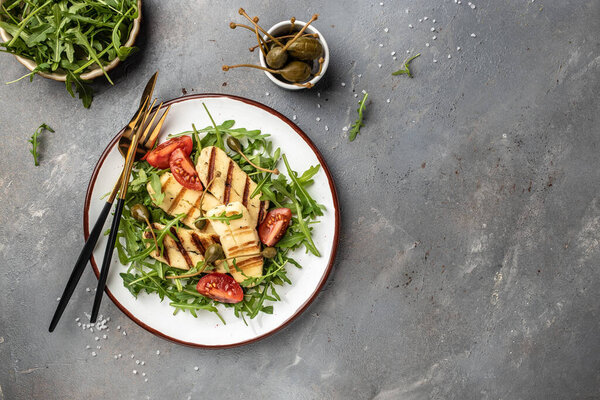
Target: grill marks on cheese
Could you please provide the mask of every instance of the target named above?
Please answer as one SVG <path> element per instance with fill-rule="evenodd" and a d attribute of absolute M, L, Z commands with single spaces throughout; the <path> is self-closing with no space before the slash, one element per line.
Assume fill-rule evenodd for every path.
<path fill-rule="evenodd" d="M 199 262 L 204 260 L 205 249 L 212 244 L 219 243 L 219 236 L 215 234 L 207 234 L 197 230 L 193 230 L 171 227 L 169 232 L 178 240 L 174 240 L 170 235 L 165 235 L 163 241 L 163 251 L 161 256 L 160 251 L 151 252 L 151 256 L 157 260 L 176 268 L 187 270 L 193 267 Z M 164 229 L 164 225 L 156 223 L 152 224 L 154 230 Z M 152 238 L 151 232 L 146 231 L 143 236 L 148 239 Z M 147 242 L 146 247 L 153 246 L 153 242 Z"/>
<path fill-rule="evenodd" d="M 200 179 L 205 187 L 210 183 L 208 190 L 223 204 L 227 204 L 231 202 L 239 202 L 248 210 L 250 227 L 254 227 L 264 219 L 268 206 L 268 202 L 260 200 L 258 195 L 250 199 L 250 195 L 256 188 L 257 184 L 251 180 L 249 176 L 222 150 L 214 146 L 210 146 L 202 149 L 196 168 Z"/>
<path fill-rule="evenodd" d="M 183 213 L 187 215 L 181 221 L 186 225 L 195 229 L 194 222 L 201 216 L 199 211 L 202 192 L 188 189 L 185 188 L 177 182 L 171 173 L 165 173 L 160 176 L 161 186 L 161 192 L 165 194 L 163 201 L 158 207 L 164 210 L 167 214 L 175 216 Z M 206 192 L 202 206 L 203 213 L 221 204 L 212 194 Z M 206 233 L 214 233 L 214 230 L 209 222 L 201 232 Z M 155 194 L 149 182 L 147 186 L 148 193 L 152 196 Z"/>
<path fill-rule="evenodd" d="M 242 214 L 242 218 L 229 221 L 229 225 L 221 221 L 211 221 L 216 232 L 218 234 L 226 257 L 235 257 L 237 266 L 243 273 L 237 271 L 233 265 L 233 262 L 229 262 L 231 274 L 237 282 L 241 282 L 248 277 L 258 277 L 262 276 L 263 264 L 263 257 L 259 255 L 257 256 L 248 256 L 250 255 L 260 253 L 261 249 L 258 234 L 251 221 L 248 211 L 241 202 L 233 202 L 226 205 L 221 205 L 207 212 L 207 216 L 216 216 L 221 215 L 224 211 L 227 216 L 238 214 Z"/>

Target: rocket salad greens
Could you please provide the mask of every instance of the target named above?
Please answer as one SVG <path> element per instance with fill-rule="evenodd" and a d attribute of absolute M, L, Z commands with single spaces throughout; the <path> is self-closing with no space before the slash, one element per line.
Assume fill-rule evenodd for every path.
<path fill-rule="evenodd" d="M 287 269 L 290 265 L 296 268 L 302 267 L 291 255 L 292 250 L 303 249 L 308 253 L 320 257 L 320 253 L 312 238 L 312 228 L 322 214 L 325 207 L 314 200 L 307 190 L 313 182 L 313 177 L 320 171 L 320 165 L 313 166 L 300 174 L 293 171 L 286 157 L 279 148 L 274 149 L 268 134 L 264 134 L 259 130 L 248 130 L 244 128 L 234 128 L 235 122 L 229 119 L 220 125 L 214 125 L 180 133 L 169 137 L 192 135 L 193 147 L 190 157 L 195 164 L 203 147 L 216 146 L 225 151 L 258 186 L 250 196 L 260 196 L 260 200 L 269 200 L 271 209 L 285 207 L 293 211 L 291 223 L 284 236 L 274 246 L 277 251 L 273 258 L 265 257 L 262 277 L 246 277 L 240 284 L 244 291 L 243 300 L 234 304 L 223 304 L 199 293 L 196 286 L 202 277 L 201 273 L 210 272 L 216 267 L 202 260 L 187 271 L 172 267 L 149 256 L 157 248 L 153 238 L 146 238 L 147 225 L 132 216 L 132 205 L 141 204 L 147 207 L 152 221 L 161 224 L 161 229 L 154 229 L 159 251 L 163 252 L 164 240 L 168 235 L 175 239 L 171 227 L 189 229 L 180 222 L 186 215 L 170 216 L 155 204 L 148 192 L 147 186 L 148 182 L 155 193 L 154 198 L 156 202 L 162 202 L 160 176 L 170 170 L 153 168 L 147 161 L 140 161 L 135 164 L 120 225 L 116 247 L 121 264 L 128 266 L 127 271 L 120 274 L 125 287 L 136 297 L 142 292 L 158 295 L 161 301 L 168 300 L 175 313 L 188 310 L 195 318 L 200 310 L 212 311 L 225 323 L 216 306 L 220 304 L 233 309 L 234 315 L 247 323 L 246 318 L 253 319 L 260 313 L 273 314 L 273 306 L 265 303 L 281 300 L 276 288 L 286 284 L 292 284 L 287 275 Z M 282 157 L 287 175 L 280 174 L 275 177 L 271 173 L 263 172 L 253 166 L 240 154 L 225 147 L 224 138 L 232 137 L 244 144 L 241 150 L 248 160 L 260 167 L 274 169 Z M 239 271 L 234 259 L 228 261 Z"/>

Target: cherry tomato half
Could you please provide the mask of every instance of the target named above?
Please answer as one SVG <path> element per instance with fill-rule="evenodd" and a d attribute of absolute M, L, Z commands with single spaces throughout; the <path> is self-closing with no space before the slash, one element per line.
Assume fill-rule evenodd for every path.
<path fill-rule="evenodd" d="M 261 242 L 267 246 L 274 246 L 284 235 L 291 221 L 292 213 L 290 209 L 286 208 L 279 208 L 269 211 L 263 222 L 259 225 L 258 232 Z"/>
<path fill-rule="evenodd" d="M 186 156 L 190 155 L 193 148 L 193 140 L 188 136 L 182 136 L 180 137 L 173 138 L 161 144 L 147 154 L 145 160 L 152 166 L 156 168 L 163 169 L 169 168 L 169 163 L 170 157 L 174 150 L 180 147 Z"/>
<path fill-rule="evenodd" d="M 183 186 L 188 189 L 199 191 L 203 191 L 203 186 L 200 180 L 197 172 L 193 164 L 188 155 L 187 156 L 181 148 L 176 148 L 171 154 L 169 161 L 171 171 L 175 179 Z"/>
<path fill-rule="evenodd" d="M 202 295 L 217 301 L 224 303 L 237 303 L 243 300 L 244 293 L 240 285 L 229 275 L 221 273 L 210 273 L 201 278 L 197 284 L 196 289 Z"/>

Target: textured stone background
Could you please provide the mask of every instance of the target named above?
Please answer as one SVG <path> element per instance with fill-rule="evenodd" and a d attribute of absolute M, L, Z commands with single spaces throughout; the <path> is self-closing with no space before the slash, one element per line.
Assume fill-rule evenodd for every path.
<path fill-rule="evenodd" d="M 116 86 L 97 81 L 97 94 L 90 111 L 68 96 L 62 84 L 38 78 L 0 87 L 0 399 L 202 399 L 511 399 L 600 399 L 600 269 L 600 221 L 598 153 L 600 142 L 600 0 L 475 0 L 476 9 L 450 1 L 336 1 L 256 2 L 144 1 L 145 24 L 139 43 L 142 51 L 114 74 Z M 47 333 L 48 322 L 82 242 L 82 205 L 90 173 L 105 145 L 130 118 L 146 80 L 157 68 L 162 72 L 154 94 L 165 100 L 183 93 L 222 92 L 256 99 L 292 117 L 320 148 L 336 179 L 343 219 L 338 258 L 330 282 L 310 309 L 286 330 L 258 343 L 236 349 L 211 351 L 181 347 L 158 338 L 138 327 L 106 299 L 100 311 L 111 318 L 107 340 L 94 341 L 95 333 L 82 332 L 73 321 L 91 307 L 92 297 L 84 288 L 96 286 L 91 269 L 87 271 L 55 334 Z M 317 11 L 321 16 L 316 24 L 331 45 L 332 59 L 326 77 L 315 89 L 298 93 L 280 91 L 260 73 L 219 70 L 222 64 L 256 60 L 246 49 L 252 41 L 249 34 L 227 28 L 241 4 L 266 25 L 294 16 L 304 20 Z M 364 89 L 371 93 L 366 125 L 357 141 L 349 144 L 342 129 L 355 119 L 356 97 Z M 27 140 L 41 122 L 49 123 L 57 132 L 43 135 L 41 166 L 34 168 Z M 415 79 L 390 76 L 408 51 L 423 53 L 413 64 Z M 25 70 L 9 55 L 0 55 L 0 80 L 14 80 Z M 118 335 L 117 324 L 129 334 Z"/>

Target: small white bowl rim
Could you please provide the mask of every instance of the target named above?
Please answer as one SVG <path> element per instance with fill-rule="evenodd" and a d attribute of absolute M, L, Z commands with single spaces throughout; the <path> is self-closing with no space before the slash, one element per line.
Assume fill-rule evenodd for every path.
<path fill-rule="evenodd" d="M 323 77 L 329 65 L 329 48 L 326 41 L 320 31 L 311 24 L 307 27 L 306 32 L 318 34 L 321 43 L 323 47 L 324 55 L 324 61 L 321 74 L 308 81 L 314 86 Z M 298 86 L 284 82 L 276 77 L 268 71 L 264 71 L 268 78 L 279 87 L 289 90 L 299 90 L 306 89 L 306 87 Z M 291 26 L 291 22 L 288 20 L 282 21 L 272 26 L 267 32 L 270 34 L 282 27 Z M 261 51 L 259 52 L 260 66 L 267 67 L 265 59 Z M 294 25 L 302 26 L 306 25 L 306 22 L 300 21 L 295 21 Z M 267 37 L 265 34 L 264 38 L 266 41 Z"/>
<path fill-rule="evenodd" d="M 139 33 L 142 15 L 141 11 L 142 7 L 142 0 L 138 0 L 138 17 L 133 20 L 133 26 L 127 41 L 123 46 L 130 47 L 133 45 Z M 98 68 L 80 75 L 81 79 L 86 80 L 91 80 L 103 75 L 102 68 Z M 37 74 L 43 77 L 57 81 L 66 81 L 66 74 L 37 72 Z M 33 60 L 18 56 L 15 55 L 15 58 L 30 71 L 32 71 L 38 66 Z M 112 62 L 104 66 L 104 70 L 107 71 L 114 69 L 120 62 L 120 60 L 117 56 Z M 11 40 L 12 36 L 2 28 L 0 26 L 0 37 L 6 42 Z M 4 3 L 7 0 L 0 0 L 0 4 Z"/>

